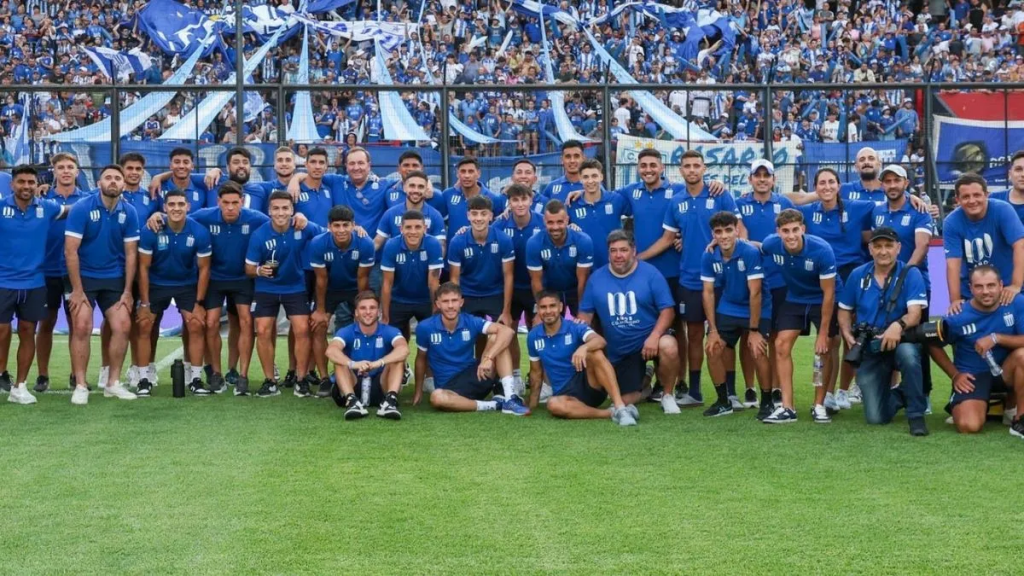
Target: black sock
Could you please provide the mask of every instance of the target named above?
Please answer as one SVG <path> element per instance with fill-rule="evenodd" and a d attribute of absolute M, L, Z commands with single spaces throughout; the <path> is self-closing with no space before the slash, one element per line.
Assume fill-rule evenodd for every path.
<path fill-rule="evenodd" d="M 726 384 L 722 383 L 723 384 L 717 384 L 714 386 L 718 399 L 718 403 L 728 403 L 728 396 Z"/>
<path fill-rule="evenodd" d="M 772 390 L 766 390 L 762 389 L 760 399 L 761 406 L 768 405 L 772 403 Z"/>
<path fill-rule="evenodd" d="M 346 406 L 350 406 L 354 405 L 354 403 L 358 401 L 358 399 L 354 393 L 351 393 L 346 396 Z"/>
<path fill-rule="evenodd" d="M 730 396 L 736 396 L 736 371 L 726 371 L 726 378 L 725 383 L 727 390 L 727 394 Z"/>
<path fill-rule="evenodd" d="M 702 400 L 701 387 L 701 370 L 691 370 L 689 373 L 689 380 L 688 393 L 695 399 Z"/>

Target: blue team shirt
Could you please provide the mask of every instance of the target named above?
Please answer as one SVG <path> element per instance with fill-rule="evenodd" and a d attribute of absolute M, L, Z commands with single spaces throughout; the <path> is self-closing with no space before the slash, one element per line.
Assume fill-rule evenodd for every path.
<path fill-rule="evenodd" d="M 546 230 L 531 237 L 526 244 L 526 263 L 528 271 L 543 271 L 543 286 L 548 289 L 563 292 L 577 289 L 578 285 L 576 273 L 577 268 L 589 268 L 593 266 L 594 258 L 594 250 L 592 240 L 584 233 L 567 229 L 565 243 L 560 247 L 555 246 Z"/>
<path fill-rule="evenodd" d="M 189 204 L 188 214 L 190 215 L 206 207 L 207 197 L 208 191 L 203 181 L 205 176 L 201 174 L 192 174 L 189 179 L 189 186 L 181 191 L 186 193 L 186 198 Z M 172 178 L 168 178 L 162 182 L 160 192 L 160 198 L 161 206 L 167 192 L 178 188 L 174 183 Z"/>
<path fill-rule="evenodd" d="M 883 293 L 884 283 L 880 285 L 874 277 L 874 262 L 870 262 L 853 269 L 838 297 L 839 308 L 856 313 L 856 323 L 867 323 L 872 326 L 883 329 L 906 314 L 909 306 L 917 305 L 924 307 L 928 307 L 927 290 L 921 271 L 914 267 L 908 270 L 894 309 L 887 314 L 884 308 L 890 298 L 898 276 L 906 266 L 903 262 L 897 262 L 887 289 Z"/>
<path fill-rule="evenodd" d="M 408 210 L 404 203 L 389 208 L 380 219 L 376 234 L 388 239 L 400 236 L 403 217 Z M 441 240 L 446 240 L 446 234 L 444 218 L 437 210 L 425 202 L 421 210 L 424 216 L 427 234 Z"/>
<path fill-rule="evenodd" d="M 588 203 L 585 196 L 581 196 L 567 211 L 570 217 L 571 222 L 575 224 L 593 240 L 596 240 L 601 247 L 605 246 L 608 235 L 613 231 L 622 228 L 622 218 L 632 216 L 631 205 L 618 193 L 602 190 L 602 196 L 594 203 Z M 608 264 L 608 255 L 606 249 L 596 249 L 594 256 L 594 264 L 596 268 Z"/>
<path fill-rule="evenodd" d="M 442 212 L 446 217 L 447 225 L 452 234 L 464 227 L 469 227 L 467 199 L 460 188 L 456 186 L 445 190 L 442 194 L 445 208 Z M 504 212 L 506 205 L 506 197 L 502 195 L 492 192 L 481 185 L 479 194 L 488 197 L 492 203 L 492 213 L 496 216 Z"/>
<path fill-rule="evenodd" d="M 701 270 L 701 282 L 710 282 L 723 289 L 716 308 L 717 313 L 735 317 L 748 318 L 750 313 L 750 294 L 748 280 L 763 280 L 764 273 L 760 251 L 750 244 L 738 239 L 731 258 L 725 260 L 720 247 L 716 246 L 712 252 L 705 252 L 702 257 Z M 770 319 L 772 312 L 772 299 L 770 294 L 762 289 L 761 319 Z"/>
<path fill-rule="evenodd" d="M 846 201 L 869 201 L 875 204 L 882 204 L 887 202 L 887 198 L 882 188 L 871 190 L 866 189 L 863 185 L 861 181 L 856 181 L 842 184 L 839 192 L 840 198 Z"/>
<path fill-rule="evenodd" d="M 328 226 L 328 214 L 333 205 L 330 189 L 322 182 L 320 187 L 316 188 L 308 187 L 304 182 L 300 184 L 300 190 L 298 199 L 295 203 L 295 212 L 301 214 L 306 217 L 308 221 L 323 227 Z"/>
<path fill-rule="evenodd" d="M 1024 222 L 1024 204 L 1015 204 L 1010 201 L 1010 193 L 1009 189 L 1004 191 L 993 192 L 989 194 L 989 199 L 995 199 L 1003 201 L 1009 204 L 1014 210 L 1019 218 Z"/>
<path fill-rule="evenodd" d="M 823 304 L 823 293 L 819 281 L 837 277 L 837 268 L 833 251 L 830 245 L 822 239 L 806 233 L 803 237 L 803 247 L 798 253 L 792 254 L 785 248 L 779 235 L 768 236 L 762 244 L 762 252 L 766 259 L 772 259 L 781 270 L 788 289 L 785 301 L 797 304 Z M 841 289 L 841 282 L 836 278 L 836 295 Z"/>
<path fill-rule="evenodd" d="M 247 264 L 260 266 L 273 258 L 279 265 L 276 276 L 271 278 L 257 276 L 255 283 L 255 292 L 274 294 L 287 294 L 304 293 L 306 289 L 304 270 L 306 248 L 313 238 L 325 231 L 311 221 L 301 232 L 289 225 L 284 232 L 278 233 L 273 227 L 272 223 L 268 222 L 251 234 L 245 258 Z"/>
<path fill-rule="evenodd" d="M 541 194 L 549 199 L 556 199 L 560 201 L 564 204 L 569 194 L 576 191 L 583 191 L 582 181 L 570 182 L 564 176 L 550 182 L 543 190 Z"/>
<path fill-rule="evenodd" d="M 334 340 L 340 342 L 345 355 L 355 362 L 366 361 L 374 362 L 381 359 L 392 352 L 397 344 L 405 340 L 400 330 L 394 327 L 378 322 L 375 330 L 370 334 L 365 334 L 358 323 L 353 323 L 338 330 L 335 335 Z M 371 378 L 383 372 L 384 367 L 371 370 L 368 374 Z"/>
<path fill-rule="evenodd" d="M 8 172 L 0 172 L 0 199 L 5 198 L 11 195 L 12 191 L 11 187 L 12 179 L 12 175 Z"/>
<path fill-rule="evenodd" d="M 1024 333 L 1024 297 L 1018 295 L 1009 305 L 1001 306 L 990 312 L 984 312 L 975 308 L 971 302 L 964 303 L 960 314 L 947 316 L 944 321 L 944 339 L 953 345 L 953 362 L 958 371 L 976 375 L 989 371 L 988 364 L 974 349 L 975 342 L 992 334 L 1017 335 Z M 1010 351 L 1004 347 L 996 345 L 991 350 L 995 361 L 1001 365 L 1006 359 Z"/>
<path fill-rule="evenodd" d="M 27 290 L 45 286 L 44 267 L 46 251 L 38 248 L 46 245 L 49 233 L 63 210 L 62 206 L 50 200 L 33 197 L 24 211 L 17 205 L 14 195 L 9 195 L 0 202 L 0 243 L 4 247 L 3 256 L 0 260 L 0 288 L 11 290 Z"/>
<path fill-rule="evenodd" d="M 544 324 L 540 324 L 531 329 L 527 337 L 528 356 L 531 361 L 540 362 L 551 386 L 554 395 L 561 395 L 569 382 L 577 372 L 572 362 L 572 356 L 581 345 L 595 333 L 589 326 L 563 319 L 557 332 L 550 336 L 546 333 Z"/>
<path fill-rule="evenodd" d="M 885 226 L 891 227 L 896 231 L 901 243 L 901 249 L 898 258 L 906 264 L 911 258 L 916 247 L 916 240 L 915 235 L 920 232 L 924 232 L 930 235 L 934 234 L 934 221 L 929 213 L 916 211 L 907 200 L 900 210 L 890 210 L 888 203 L 877 205 L 872 214 L 873 219 L 872 224 L 873 229 Z M 917 266 L 923 277 L 926 287 L 930 287 L 930 277 L 928 271 L 928 260 L 927 256 Z"/>
<path fill-rule="evenodd" d="M 64 252 L 67 219 L 60 219 L 51 224 L 46 238 L 45 257 L 43 265 L 43 272 L 46 277 L 52 277 L 61 278 L 67 274 Z M 61 206 L 67 206 L 69 210 L 75 203 L 89 196 L 78 188 L 65 198 L 52 188 L 44 195 L 45 199 L 50 200 Z"/>
<path fill-rule="evenodd" d="M 323 183 L 330 188 L 333 205 L 346 205 L 353 210 L 355 217 L 355 223 L 369 233 L 378 229 L 380 219 L 387 208 L 386 203 L 388 187 L 385 182 L 367 180 L 361 188 L 355 186 L 347 176 L 335 175 L 324 175 Z"/>
<path fill-rule="evenodd" d="M 103 205 L 101 194 L 89 195 L 73 205 L 68 215 L 65 235 L 81 239 L 81 244 L 78 251 L 81 276 L 98 279 L 122 279 L 125 274 L 125 244 L 139 241 L 140 233 L 138 219 L 134 208 L 121 199 L 111 211 Z"/>
<path fill-rule="evenodd" d="M 748 234 L 748 240 L 755 242 L 763 242 L 765 238 L 776 233 L 776 219 L 782 210 L 795 208 L 794 204 L 787 198 L 773 192 L 768 200 L 764 202 L 757 200 L 753 194 L 746 194 L 736 199 L 736 204 Z M 785 287 L 785 281 L 780 270 L 774 263 L 773 259 L 764 259 L 762 263 L 765 276 L 763 287 L 769 290 Z"/>
<path fill-rule="evenodd" d="M 396 181 L 387 189 L 386 200 L 386 204 L 389 209 L 395 206 L 405 204 L 407 198 L 402 181 Z M 430 206 L 443 215 L 445 210 L 445 200 L 441 192 L 435 189 L 433 194 L 428 198 L 424 197 L 424 203 Z"/>
<path fill-rule="evenodd" d="M 713 237 L 709 223 L 711 216 L 722 211 L 737 213 L 735 201 L 729 192 L 725 192 L 715 197 L 711 196 L 706 185 L 696 197 L 690 195 L 684 186 L 676 186 L 673 202 L 665 213 L 663 221 L 663 228 L 672 232 L 680 233 L 683 241 L 682 253 L 679 270 L 679 284 L 690 290 L 701 290 L 700 267 L 702 256 Z"/>
<path fill-rule="evenodd" d="M 189 217 L 208 229 L 210 233 L 212 252 L 210 280 L 223 281 L 239 281 L 248 279 L 245 270 L 245 260 L 244 256 L 248 249 L 250 237 L 255 231 L 270 221 L 269 217 L 262 213 L 252 209 L 244 208 L 240 211 L 238 219 L 232 223 L 225 222 L 219 207 L 202 209 Z"/>
<path fill-rule="evenodd" d="M 663 229 L 650 224 L 664 221 L 665 214 L 672 203 L 675 192 L 673 187 L 666 183 L 650 192 L 644 183 L 640 182 L 623 188 L 617 191 L 627 202 L 634 221 L 634 233 L 637 251 L 642 252 L 658 241 L 663 233 Z M 669 248 L 647 262 L 659 270 L 666 278 L 677 279 L 672 282 L 678 282 L 680 254 L 675 250 Z"/>
<path fill-rule="evenodd" d="M 156 234 L 147 228 L 142 228 L 139 249 L 139 253 L 153 256 L 149 269 L 149 277 L 151 284 L 159 286 L 192 286 L 198 283 L 198 268 L 197 259 L 211 257 L 212 251 L 210 232 L 203 225 L 187 217 L 181 232 L 174 232 L 167 224 Z"/>
<path fill-rule="evenodd" d="M 964 296 L 970 294 L 969 285 L 969 274 L 974 267 L 984 264 L 990 264 L 997 269 L 1004 283 L 1010 284 L 1013 271 L 1013 244 L 1024 237 L 1024 227 L 1013 208 L 1007 203 L 997 200 L 989 200 L 987 212 L 981 220 L 971 221 L 959 207 L 946 217 L 943 228 L 943 242 L 946 259 L 957 258 L 961 259 L 961 289 Z"/>
<path fill-rule="evenodd" d="M 637 268 L 624 279 L 613 274 L 608 266 L 597 269 L 589 279 L 580 306 L 581 312 L 595 313 L 600 320 L 600 325 L 608 344 L 607 354 L 610 361 L 614 363 L 640 350 L 656 324 L 662 310 L 674 308 L 675 301 L 666 279 L 651 265 L 641 261 L 637 263 Z"/>
<path fill-rule="evenodd" d="M 545 231 L 543 220 L 537 213 L 531 212 L 529 221 L 522 229 L 517 225 L 512 215 L 497 219 L 491 226 L 511 238 L 515 255 L 514 272 L 514 288 L 518 290 L 531 290 L 531 282 L 527 265 L 527 243 L 530 238 Z"/>
<path fill-rule="evenodd" d="M 460 268 L 459 284 L 465 296 L 474 297 L 501 296 L 504 292 L 504 280 L 503 263 L 516 261 L 513 242 L 509 237 L 492 227 L 488 229 L 487 239 L 481 244 L 474 239 L 471 231 L 456 235 L 452 240 L 448 248 L 448 265 Z"/>
<path fill-rule="evenodd" d="M 455 330 L 449 331 L 445 328 L 440 313 L 418 324 L 415 332 L 417 346 L 420 351 L 427 352 L 428 363 L 434 375 L 436 389 L 445 389 L 452 379 L 463 371 L 476 365 L 475 352 L 476 338 L 487 331 L 491 322 L 462 312 L 458 318 Z"/>
<path fill-rule="evenodd" d="M 387 241 L 384 246 L 381 259 L 381 270 L 394 273 L 392 293 L 392 301 L 409 304 L 417 304 L 430 303 L 429 272 L 443 268 L 442 250 L 439 240 L 430 236 L 424 236 L 418 248 L 414 250 L 409 248 L 401 235 Z"/>
<path fill-rule="evenodd" d="M 358 268 L 371 268 L 375 263 L 375 252 L 373 242 L 368 238 L 359 236 L 353 233 L 349 245 L 344 249 L 338 246 L 332 235 L 329 231 L 316 237 L 310 245 L 309 250 L 311 268 L 326 268 L 328 273 L 328 291 L 358 291 Z"/>
<path fill-rule="evenodd" d="M 797 208 L 803 213 L 807 233 L 819 237 L 832 246 L 837 267 L 862 264 L 866 259 L 864 247 L 863 232 L 871 229 L 872 214 L 876 205 L 872 202 L 851 200 L 844 201 L 842 210 L 837 206 L 829 210 L 825 209 L 820 201 Z"/>
<path fill-rule="evenodd" d="M 140 226 L 143 227 L 153 213 L 162 211 L 159 197 L 155 200 L 151 198 L 148 191 L 140 188 L 138 191 L 130 191 L 126 190 L 122 192 L 122 198 L 130 204 L 136 211 Z"/>

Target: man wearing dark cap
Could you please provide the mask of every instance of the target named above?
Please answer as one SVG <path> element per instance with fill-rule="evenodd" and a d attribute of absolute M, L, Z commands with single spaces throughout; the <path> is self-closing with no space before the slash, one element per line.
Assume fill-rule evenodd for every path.
<path fill-rule="evenodd" d="M 906 409 L 911 435 L 922 436 L 929 434 L 923 417 L 928 403 L 923 392 L 921 350 L 917 345 L 901 342 L 902 333 L 921 322 L 921 311 L 928 303 L 924 280 L 918 268 L 899 261 L 901 246 L 897 232 L 892 227 L 882 226 L 872 232 L 869 247 L 872 261 L 858 267 L 851 272 L 839 297 L 839 323 L 841 334 L 852 351 L 860 340 L 862 355 L 857 375 L 863 398 L 865 418 L 869 424 L 888 424 L 902 407 Z M 898 388 L 892 388 L 892 374 L 895 369 L 902 375 Z"/>

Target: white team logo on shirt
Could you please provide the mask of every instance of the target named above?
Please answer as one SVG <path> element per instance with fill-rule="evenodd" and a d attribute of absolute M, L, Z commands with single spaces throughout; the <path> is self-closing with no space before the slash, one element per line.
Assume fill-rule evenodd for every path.
<path fill-rule="evenodd" d="M 723 267 L 722 263 L 718 262 L 714 262 L 712 266 L 715 274 L 722 274 L 723 272 Z"/>
<path fill-rule="evenodd" d="M 740 259 L 737 263 L 738 270 L 741 272 L 744 272 L 746 268 L 745 262 L 741 260 Z"/>
<path fill-rule="evenodd" d="M 196 191 L 197 192 L 193 192 L 193 202 L 197 202 L 200 200 L 199 195 L 200 194 Z"/>
<path fill-rule="evenodd" d="M 781 205 L 777 204 L 776 204 L 772 207 L 774 208 L 774 212 L 776 215 L 780 214 L 781 210 Z"/>
<path fill-rule="evenodd" d="M 302 238 L 302 232 L 297 230 L 293 232 L 293 238 L 296 240 L 301 240 Z"/>
<path fill-rule="evenodd" d="M 351 252 L 351 259 L 354 260 L 358 260 L 359 258 L 359 251 L 357 250 L 355 250 Z"/>
<path fill-rule="evenodd" d="M 357 338 L 356 338 L 353 343 L 353 349 L 355 350 L 359 350 L 361 346 L 361 339 Z"/>
<path fill-rule="evenodd" d="M 158 237 L 158 249 L 165 249 L 169 244 L 169 240 L 168 236 L 164 234 L 160 234 Z"/>
<path fill-rule="evenodd" d="M 785 263 L 785 257 L 779 254 L 773 254 L 772 256 L 774 261 L 776 265 L 783 266 Z"/>
<path fill-rule="evenodd" d="M 805 260 L 805 269 L 808 271 L 812 271 L 814 268 L 814 261 L 810 259 L 806 259 L 808 260 Z"/>
<path fill-rule="evenodd" d="M 741 214 L 745 216 L 752 216 L 754 211 L 753 205 L 747 204 L 740 207 Z"/>
<path fill-rule="evenodd" d="M 473 253 L 473 249 L 471 247 L 468 247 L 464 248 L 464 258 L 468 260 L 472 257 Z"/>
<path fill-rule="evenodd" d="M 12 207 L 7 206 L 2 209 L 2 214 L 4 218 L 13 218 L 15 214 L 14 208 Z"/>
<path fill-rule="evenodd" d="M 299 196 L 299 201 L 302 202 L 307 202 L 309 201 L 309 197 L 308 193 L 304 192 L 301 192 Z"/>
<path fill-rule="evenodd" d="M 613 213 L 613 206 L 610 204 L 606 204 L 605 207 L 605 214 L 610 215 L 614 214 Z"/>
<path fill-rule="evenodd" d="M 436 345 L 440 345 L 442 342 L 442 335 L 439 333 L 431 333 L 430 336 L 430 340 L 431 344 Z"/>
<path fill-rule="evenodd" d="M 461 339 L 465 342 L 469 342 L 471 338 L 470 332 L 466 329 L 461 330 Z"/>
<path fill-rule="evenodd" d="M 211 225 L 209 228 L 210 233 L 215 236 L 220 234 L 221 229 L 219 225 Z"/>
<path fill-rule="evenodd" d="M 566 334 L 564 338 L 564 345 L 569 346 L 573 344 L 573 335 L 571 334 Z"/>
<path fill-rule="evenodd" d="M 577 250 L 575 246 L 570 246 L 569 249 L 569 256 L 573 258 L 577 257 Z"/>
<path fill-rule="evenodd" d="M 420 260 L 425 262 L 426 260 L 427 262 L 428 257 L 427 253 L 425 251 L 421 251 L 419 254 L 420 256 Z"/>
<path fill-rule="evenodd" d="M 490 251 L 493 255 L 498 253 L 498 244 L 496 243 L 491 243 L 490 246 Z"/>
<path fill-rule="evenodd" d="M 577 219 L 585 219 L 587 215 L 587 209 L 585 208 L 576 208 L 574 212 L 576 220 Z"/>
<path fill-rule="evenodd" d="M 334 256 L 333 252 L 328 252 L 323 255 L 323 257 L 325 262 L 333 262 L 334 258 Z"/>
<path fill-rule="evenodd" d="M 688 212 L 689 204 L 688 202 L 683 202 L 678 205 L 678 210 L 680 213 L 684 213 L 684 214 Z"/>
<path fill-rule="evenodd" d="M 875 225 L 876 227 L 880 227 L 884 225 L 885 221 L 885 217 L 882 215 L 878 215 L 875 219 Z"/>
<path fill-rule="evenodd" d="M 383 338 L 378 336 L 376 339 L 375 344 L 375 348 L 379 348 L 377 349 L 383 348 L 384 345 Z"/>
<path fill-rule="evenodd" d="M 100 218 L 100 211 L 98 210 L 92 210 L 89 214 L 90 220 L 93 222 L 98 222 Z"/>
<path fill-rule="evenodd" d="M 715 200 L 710 198 L 706 200 L 705 204 L 705 208 L 708 210 L 713 210 L 715 206 Z"/>
<path fill-rule="evenodd" d="M 977 326 L 973 323 L 969 323 L 971 324 L 964 325 L 961 330 L 963 335 L 968 336 L 966 335 L 971 335 L 977 332 Z"/>
<path fill-rule="evenodd" d="M 1008 327 L 1014 326 L 1014 317 L 1012 313 L 1008 312 L 1003 315 L 1004 324 Z"/>
<path fill-rule="evenodd" d="M 637 313 L 637 306 L 636 295 L 634 291 L 627 291 L 629 292 L 607 293 L 607 302 L 610 316 L 623 316 L 632 315 Z"/>
<path fill-rule="evenodd" d="M 635 190 L 634 189 L 633 195 L 634 199 L 639 200 L 640 200 L 642 196 L 642 192 L 639 188 Z"/>
<path fill-rule="evenodd" d="M 406 262 L 406 258 L 405 254 L 399 254 L 396 256 L 396 260 L 397 264 L 404 265 Z"/>
<path fill-rule="evenodd" d="M 36 218 L 40 219 L 44 218 L 45 214 L 44 208 L 41 206 L 37 206 L 36 211 Z"/>
<path fill-rule="evenodd" d="M 264 243 L 265 247 L 266 250 L 271 251 L 275 250 L 276 248 L 276 239 L 272 239 L 270 240 L 269 240 Z"/>
<path fill-rule="evenodd" d="M 120 224 L 124 224 L 126 220 L 126 213 L 122 212 L 118 214 L 118 223 Z"/>
<path fill-rule="evenodd" d="M 538 352 L 544 349 L 545 347 L 545 340 L 541 339 L 540 339 L 535 342 L 534 346 L 535 348 Z"/>
<path fill-rule="evenodd" d="M 905 215 L 902 217 L 901 224 L 903 226 L 908 226 L 910 223 L 910 215 Z"/>
<path fill-rule="evenodd" d="M 456 205 L 460 203 L 461 201 L 461 197 L 457 195 L 453 195 L 450 200 L 451 205 Z"/>
<path fill-rule="evenodd" d="M 241 234 L 244 235 L 248 235 L 250 232 L 250 228 L 249 224 L 243 224 L 241 228 Z"/>
<path fill-rule="evenodd" d="M 814 213 L 812 217 L 812 219 L 813 223 L 817 224 L 821 224 L 823 220 L 823 214 L 819 213 Z"/>
<path fill-rule="evenodd" d="M 546 261 L 551 259 L 551 251 L 548 249 L 543 249 L 540 253 L 542 260 Z"/>
<path fill-rule="evenodd" d="M 194 236 L 190 235 L 189 235 L 186 240 L 186 246 L 189 247 L 193 247 L 195 243 L 195 241 Z"/>

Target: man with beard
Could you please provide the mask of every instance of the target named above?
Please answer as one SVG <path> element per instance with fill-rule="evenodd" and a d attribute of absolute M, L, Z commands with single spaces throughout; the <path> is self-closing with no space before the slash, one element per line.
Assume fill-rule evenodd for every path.
<path fill-rule="evenodd" d="M 569 228 L 569 217 L 565 206 L 559 200 L 550 200 L 545 208 L 544 219 L 545 232 L 533 235 L 526 243 L 526 263 L 531 279 L 531 289 L 535 295 L 545 289 L 561 292 L 566 307 L 573 314 L 577 313 L 594 261 L 594 246 L 591 238 L 584 233 Z"/>
<path fill-rule="evenodd" d="M 36 336 L 37 368 L 39 375 L 33 390 L 40 393 L 50 389 L 49 366 L 53 343 L 53 332 L 56 325 L 59 309 L 64 303 L 64 282 L 67 272 L 64 255 L 64 235 L 67 219 L 55 222 L 50 226 L 45 243 L 45 257 L 43 261 L 43 273 L 46 280 L 47 304 L 47 315 L 39 324 Z M 89 196 L 75 185 L 79 171 L 77 158 L 69 153 L 57 153 L 50 159 L 55 179 L 55 185 L 45 193 L 43 197 L 69 209 L 76 203 Z M 0 385 L 6 389 L 10 384 L 10 377 L 0 376 Z M 73 323 L 68 321 L 69 331 L 73 329 Z M 75 387 L 72 373 L 71 388 Z M 9 341 L 0 345 L 8 347 Z M 70 317 L 65 307 L 66 317 Z"/>
<path fill-rule="evenodd" d="M 427 230 L 427 234 L 437 239 L 441 243 L 443 255 L 446 241 L 446 233 L 443 215 L 425 201 L 426 194 L 430 187 L 428 175 L 420 170 L 414 170 L 409 172 L 403 177 L 402 190 L 403 201 L 390 207 L 384 214 L 379 223 L 373 243 L 376 250 L 380 250 L 388 240 L 401 235 L 402 221 L 402 215 L 411 210 L 422 212 Z"/>
<path fill-rule="evenodd" d="M 36 198 L 37 171 L 29 165 L 19 165 L 12 170 L 12 195 L 0 200 L 0 251 L 4 256 L 0 261 L 0 343 L 0 364 L 7 366 L 11 336 L 11 321 L 17 315 L 19 343 L 17 355 L 16 381 L 9 388 L 8 402 L 33 405 L 37 400 L 27 388 L 26 382 L 35 352 L 35 324 L 46 317 L 47 293 L 43 271 L 45 252 L 37 248 L 45 243 L 50 227 L 65 215 L 68 208 L 50 200 Z"/>
<path fill-rule="evenodd" d="M 208 170 L 203 181 L 210 191 L 207 202 L 212 208 L 218 204 L 217 190 L 229 179 L 242 185 L 245 196 L 245 203 L 244 207 L 266 213 L 268 209 L 267 198 L 273 190 L 286 190 L 295 172 L 295 152 L 287 146 L 281 146 L 274 151 L 274 164 L 275 180 L 259 182 L 250 182 L 251 172 L 251 155 L 247 149 L 240 147 L 232 148 L 227 155 L 227 179 L 223 176 L 220 168 L 215 167 Z"/>
<path fill-rule="evenodd" d="M 414 150 L 407 150 L 399 156 L 397 171 L 400 179 L 393 182 L 388 190 L 386 204 L 389 209 L 402 204 L 406 197 L 406 191 L 404 185 L 406 177 L 413 172 L 425 172 L 421 155 Z M 444 199 L 440 193 L 436 193 L 428 179 L 427 190 L 423 196 L 424 201 L 440 213 L 444 208 Z"/>
<path fill-rule="evenodd" d="M 608 358 L 614 368 L 623 403 L 634 404 L 640 399 L 647 361 L 658 359 L 658 380 L 666 385 L 666 392 L 661 402 L 665 414 L 679 414 L 679 409 L 668 387 L 678 378 L 679 352 L 676 341 L 668 332 L 675 316 L 673 295 L 665 279 L 652 265 L 638 260 L 633 236 L 622 230 L 617 230 L 607 236 L 608 265 L 597 270 L 589 279 L 579 307 L 579 320 L 593 326 L 595 314 L 600 321 L 599 329 L 609 344 Z"/>
<path fill-rule="evenodd" d="M 457 183 L 443 192 L 444 208 L 441 212 L 445 216 L 448 229 L 454 233 L 469 226 L 468 211 L 468 200 L 480 196 L 488 197 L 492 201 L 493 212 L 502 213 L 505 209 L 506 198 L 489 190 L 480 183 L 480 172 L 479 163 L 475 158 L 465 157 L 456 164 L 457 177 Z"/>
<path fill-rule="evenodd" d="M 98 304 L 111 328 L 110 356 L 111 366 L 104 396 L 130 400 L 137 397 L 121 385 L 120 374 L 127 346 L 133 302 L 131 287 L 125 280 L 135 277 L 139 236 L 139 225 L 135 209 L 122 200 L 121 195 L 124 185 L 124 172 L 120 166 L 110 165 L 100 171 L 99 193 L 76 203 L 69 214 L 65 235 L 65 256 L 68 274 L 66 290 L 72 325 L 70 348 L 76 387 L 72 397 L 72 404 L 83 405 L 89 402 L 85 376 L 87 372 L 93 323 L 93 307 Z"/>
<path fill-rule="evenodd" d="M 858 180 L 845 183 L 840 187 L 840 196 L 844 201 L 863 200 L 869 200 L 879 204 L 885 204 L 885 194 L 879 177 L 882 164 L 877 151 L 870 147 L 863 147 L 857 153 L 855 161 L 855 168 L 859 176 Z"/>
<path fill-rule="evenodd" d="M 443 262 L 440 243 L 434 238 L 427 235 L 423 214 L 412 209 L 403 215 L 402 234 L 387 241 L 382 251 L 381 266 L 383 273 L 381 304 L 383 321 L 400 329 L 408 337 L 410 320 L 424 321 L 433 314 L 432 301 L 438 285 Z"/>

